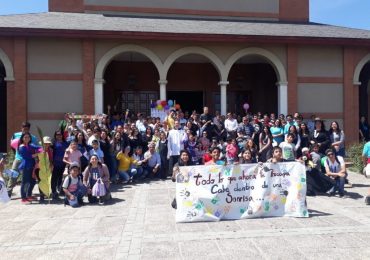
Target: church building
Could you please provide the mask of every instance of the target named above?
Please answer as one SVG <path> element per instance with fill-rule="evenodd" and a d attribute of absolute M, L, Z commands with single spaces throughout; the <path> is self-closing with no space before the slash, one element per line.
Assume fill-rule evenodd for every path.
<path fill-rule="evenodd" d="M 222 115 L 228 112 L 244 113 L 243 104 L 248 103 L 252 112 L 301 113 L 306 120 L 313 114 L 329 122 L 335 119 L 345 131 L 347 145 L 358 141 L 359 115 L 370 116 L 369 96 L 370 88 L 370 31 L 314 23 L 309 21 L 309 0 L 108 0 L 49 0 L 49 12 L 43 13 L 0 16 L 0 151 L 6 151 L 11 134 L 20 130 L 21 123 L 26 120 L 32 123 L 34 134 L 36 125 L 45 130 L 45 134 L 52 135 L 65 112 L 73 112 L 77 114 L 98 114 L 107 112 L 108 106 L 150 114 L 151 100 L 175 100 L 185 110 L 202 112 L 202 106 L 208 106 L 212 114 L 219 110 Z"/>

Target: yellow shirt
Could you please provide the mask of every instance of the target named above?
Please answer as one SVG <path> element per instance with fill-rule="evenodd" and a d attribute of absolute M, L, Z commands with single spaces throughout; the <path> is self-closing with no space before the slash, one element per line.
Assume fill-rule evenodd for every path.
<path fill-rule="evenodd" d="M 131 164 L 136 162 L 133 158 L 125 155 L 124 153 L 120 152 L 119 152 L 116 157 L 119 162 L 118 170 L 121 171 L 128 171 L 130 168 Z"/>
<path fill-rule="evenodd" d="M 175 125 L 175 121 L 174 118 L 172 118 L 169 114 L 167 117 L 167 121 L 166 119 L 169 129 L 174 129 Z"/>

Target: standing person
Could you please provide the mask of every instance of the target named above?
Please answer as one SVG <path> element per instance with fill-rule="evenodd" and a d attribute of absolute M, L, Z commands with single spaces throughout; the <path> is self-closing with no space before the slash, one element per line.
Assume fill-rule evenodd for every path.
<path fill-rule="evenodd" d="M 38 182 L 38 186 L 40 195 L 40 199 L 39 202 L 42 203 L 45 201 L 45 194 L 49 197 L 51 193 L 50 180 L 52 172 L 53 166 L 53 161 L 52 163 L 53 155 L 53 151 L 51 147 L 52 142 L 50 137 L 44 135 L 43 140 L 43 146 L 38 152 L 38 159 L 36 164 L 35 171 L 34 171 Z"/>
<path fill-rule="evenodd" d="M 311 138 L 310 136 L 311 142 L 311 144 L 313 144 L 317 143 L 319 146 L 319 153 L 323 155 L 324 155 L 326 150 L 330 147 L 330 138 L 328 133 L 325 129 L 325 126 L 323 121 L 319 118 L 315 118 L 315 129 L 311 134 Z"/>
<path fill-rule="evenodd" d="M 345 155 L 345 147 L 344 143 L 345 139 L 344 131 L 340 129 L 338 122 L 334 121 L 331 124 L 329 131 L 330 138 L 331 144 L 331 148 L 332 148 L 336 151 L 336 155 L 338 155 L 344 157 Z"/>
<path fill-rule="evenodd" d="M 76 141 L 72 141 L 69 146 L 66 150 L 64 156 L 63 161 L 67 166 L 68 167 L 74 162 L 78 163 L 79 167 L 81 165 L 81 161 L 82 153 L 78 150 L 78 146 Z"/>
<path fill-rule="evenodd" d="M 286 139 L 287 140 L 283 142 L 278 146 L 281 148 L 282 152 L 283 159 L 287 161 L 295 161 L 296 156 L 295 151 L 295 146 L 293 142 L 294 138 L 294 134 L 290 133 L 288 133 Z"/>
<path fill-rule="evenodd" d="M 111 157 L 112 163 L 112 169 L 110 172 L 110 180 L 114 182 L 116 181 L 116 177 L 118 168 L 118 162 L 116 158 L 118 153 L 122 150 L 121 141 L 122 143 L 121 137 L 121 133 L 119 132 L 115 132 L 113 137 L 110 143 L 111 145 L 111 151 L 112 159 Z"/>
<path fill-rule="evenodd" d="M 254 136 L 254 129 L 252 125 L 250 124 L 250 120 L 248 116 L 244 116 L 242 119 L 242 122 L 239 124 L 238 129 L 238 133 L 240 130 L 247 139 L 252 138 L 253 140 Z"/>
<path fill-rule="evenodd" d="M 293 143 L 295 146 L 296 158 L 300 157 L 301 155 L 301 139 L 299 134 L 295 125 L 291 125 L 289 128 L 288 133 L 292 133 L 294 136 Z M 285 141 L 287 141 L 286 139 Z"/>
<path fill-rule="evenodd" d="M 172 176 L 173 167 L 177 162 L 179 158 L 180 152 L 182 149 L 182 141 L 183 135 L 182 131 L 178 130 L 180 126 L 180 123 L 177 119 L 174 123 L 174 129 L 171 129 L 168 134 L 168 150 L 167 159 L 169 159 L 169 175 Z"/>
<path fill-rule="evenodd" d="M 370 128 L 370 127 L 365 116 L 361 116 L 360 120 L 359 129 L 360 137 L 361 141 L 366 142 L 368 142 L 370 139 L 370 134 L 369 136 Z"/>
<path fill-rule="evenodd" d="M 325 167 L 326 175 L 330 177 L 335 180 L 335 184 L 333 188 L 329 191 L 329 196 L 334 196 L 337 190 L 341 199 L 344 195 L 344 189 L 346 174 L 346 169 L 344 160 L 342 156 L 337 156 L 335 155 L 335 151 L 332 149 L 328 149 L 327 148 L 326 153 L 327 158 L 325 162 Z"/>
<path fill-rule="evenodd" d="M 160 156 L 161 160 L 161 177 L 162 179 L 166 179 L 168 174 L 168 162 L 167 158 L 168 150 L 168 143 L 166 134 L 164 132 L 160 132 L 160 140 L 157 142 L 156 147 L 157 147 L 156 149 L 158 152 Z"/>
<path fill-rule="evenodd" d="M 310 147 L 310 133 L 308 127 L 305 123 L 301 123 L 298 130 L 298 133 L 301 139 L 301 148 L 308 147 L 306 148 Z"/>
<path fill-rule="evenodd" d="M 23 134 L 28 133 L 31 135 L 31 143 L 36 146 L 38 145 L 38 141 L 36 137 L 30 133 L 31 124 L 28 122 L 23 122 L 21 126 L 21 131 L 19 132 L 14 133 L 11 138 L 11 146 L 13 150 L 15 153 L 15 158 L 12 165 L 12 170 L 18 173 L 19 173 L 19 166 L 22 160 L 21 156 L 19 154 L 18 150 L 18 146 L 20 138 Z M 13 189 L 17 183 L 17 177 L 9 177 L 7 184 L 7 190 L 9 198 L 11 197 Z"/>
<path fill-rule="evenodd" d="M 228 112 L 230 113 L 227 113 L 227 118 L 224 123 L 225 128 L 227 133 L 227 137 L 236 138 L 236 131 L 238 127 L 238 123 L 236 119 L 234 118 L 233 117 L 232 113 Z"/>
<path fill-rule="evenodd" d="M 106 130 L 102 130 L 101 135 L 100 142 L 99 140 L 100 145 L 100 149 L 101 149 L 104 155 L 104 162 L 107 166 L 109 170 L 109 172 L 113 171 L 112 166 L 112 158 L 111 149 L 110 138 L 107 131 Z"/>
<path fill-rule="evenodd" d="M 37 156 L 37 151 L 39 148 L 31 143 L 31 136 L 28 132 L 21 135 L 18 147 L 18 152 L 22 159 L 21 163 L 19 168 L 23 171 L 22 177 L 21 190 L 21 202 L 24 204 L 29 204 L 33 200 L 32 196 L 32 192 L 36 182 L 32 175 L 36 163 L 35 159 Z"/>
<path fill-rule="evenodd" d="M 259 157 L 259 161 L 262 162 L 266 162 L 270 157 L 271 159 L 272 145 L 272 136 L 270 130 L 270 128 L 266 125 L 264 125 L 259 137 L 259 153 L 258 151 Z"/>
<path fill-rule="evenodd" d="M 366 168 L 370 167 L 368 166 L 370 163 L 370 142 L 367 142 L 364 146 L 362 154 L 363 164 L 366 172 L 367 171 L 369 170 Z M 365 201 L 366 205 L 370 205 L 370 190 L 369 188 L 368 194 L 365 199 Z M 369 174 L 365 173 L 366 176 L 369 176 L 367 175 Z"/>
<path fill-rule="evenodd" d="M 290 126 L 294 125 L 295 122 L 293 120 L 292 114 L 291 116 L 290 114 L 286 116 L 286 125 L 284 127 L 284 133 L 285 135 L 289 133 L 289 130 Z"/>
<path fill-rule="evenodd" d="M 82 172 L 87 166 L 88 164 L 88 152 L 90 148 L 88 147 L 84 134 L 80 131 L 79 131 L 76 136 L 76 140 L 78 148 L 78 149 L 81 153 L 83 156 L 80 158 L 81 162 L 80 167 Z"/>
<path fill-rule="evenodd" d="M 281 121 L 280 119 L 276 119 L 273 126 L 270 129 L 271 135 L 272 133 L 273 141 L 273 146 L 279 146 L 282 141 L 283 143 L 284 139 L 284 130 L 282 126 Z"/>
<path fill-rule="evenodd" d="M 59 193 L 62 193 L 61 188 L 63 176 L 63 172 L 64 172 L 66 166 L 63 160 L 65 152 L 68 147 L 68 143 L 64 140 L 64 136 L 60 130 L 56 130 L 54 134 L 54 139 L 52 147 L 53 149 L 53 163 L 54 165 L 52 174 L 51 183 L 52 194 L 53 199 L 59 199 L 57 190 L 58 191 L 59 189 Z"/>

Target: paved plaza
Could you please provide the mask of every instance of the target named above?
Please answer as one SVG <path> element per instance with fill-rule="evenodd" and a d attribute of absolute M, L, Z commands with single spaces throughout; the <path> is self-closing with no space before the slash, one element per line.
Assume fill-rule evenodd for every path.
<path fill-rule="evenodd" d="M 216 222 L 175 224 L 175 212 L 170 205 L 175 193 L 175 184 L 170 181 L 156 181 L 122 187 L 117 185 L 111 202 L 107 205 L 89 205 L 76 209 L 59 204 L 41 205 L 36 202 L 31 205 L 22 205 L 17 193 L 9 204 L 0 205 L 0 216 L 1 222 L 0 239 L 1 259 L 181 259 L 331 259 L 370 259 L 370 207 L 364 204 L 364 196 L 370 186 L 370 179 L 365 179 L 363 175 L 350 174 L 350 180 L 353 184 L 353 188 L 348 188 L 347 198 L 321 196 L 308 198 L 308 206 L 312 217 L 303 219 L 295 218 L 272 218 Z"/>

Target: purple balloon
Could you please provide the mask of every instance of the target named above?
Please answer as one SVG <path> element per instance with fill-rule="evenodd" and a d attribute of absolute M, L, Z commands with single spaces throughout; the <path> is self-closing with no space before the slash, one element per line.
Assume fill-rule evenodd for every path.
<path fill-rule="evenodd" d="M 244 109 L 247 110 L 248 110 L 250 106 L 249 105 L 248 103 L 245 103 L 243 106 Z"/>
<path fill-rule="evenodd" d="M 165 106 L 165 110 L 169 110 L 171 108 L 169 107 L 171 106 L 167 105 Z"/>
<path fill-rule="evenodd" d="M 155 108 L 157 106 L 156 103 L 151 103 L 151 108 Z"/>

